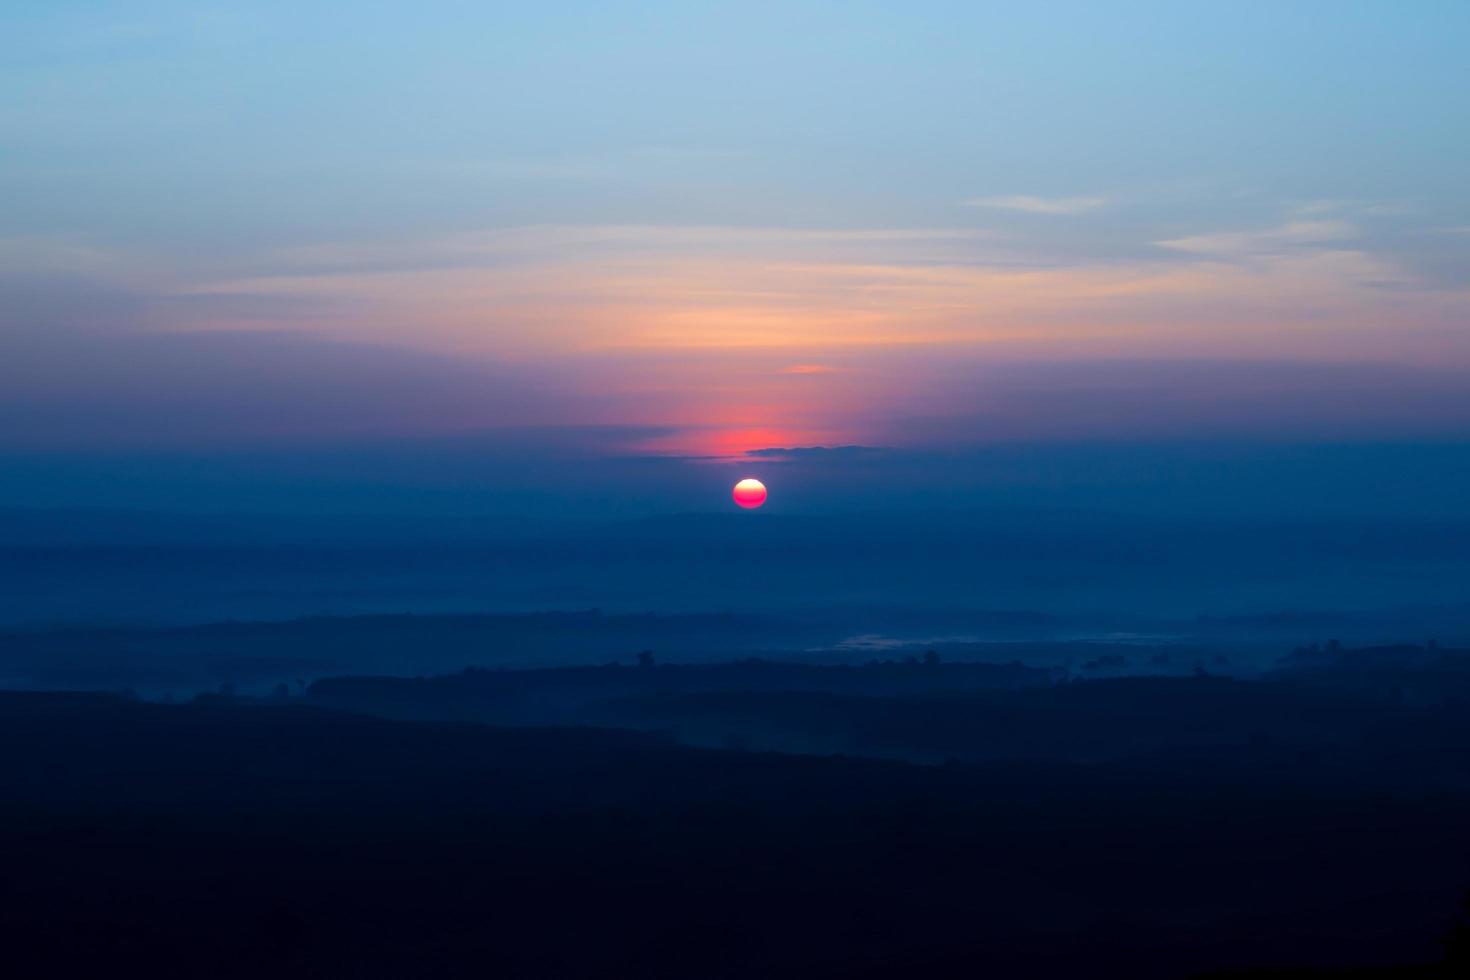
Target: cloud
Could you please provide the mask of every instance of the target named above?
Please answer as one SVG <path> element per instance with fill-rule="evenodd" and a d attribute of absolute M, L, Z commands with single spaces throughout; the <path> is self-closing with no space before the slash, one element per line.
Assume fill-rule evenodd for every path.
<path fill-rule="evenodd" d="M 922 226 L 854 229 L 612 225 L 503 227 L 441 237 L 348 242 L 166 266 L 81 240 L 0 242 L 0 257 L 27 258 L 18 275 L 0 281 L 0 329 L 13 341 L 0 367 L 0 436 L 15 442 L 186 442 L 222 438 L 275 439 L 382 431 L 402 434 L 604 422 L 652 428 L 636 439 L 632 452 L 728 457 L 770 446 L 833 445 L 873 438 L 885 418 L 914 410 L 950 371 L 983 361 L 1115 357 L 1363 358 L 1470 364 L 1470 340 L 1463 328 L 1470 292 L 1437 286 L 1384 247 L 1387 240 L 1446 260 L 1455 236 L 1390 239 L 1367 217 L 1303 216 L 1277 204 L 1252 219 L 1233 210 L 1234 227 L 1176 215 L 1119 230 L 1104 222 L 1036 222 L 1012 237 Z M 1083 241 L 1107 245 L 1058 254 L 1057 241 Z"/>
<path fill-rule="evenodd" d="M 1293 221 L 1268 229 L 1211 233 L 1158 241 L 1157 245 L 1168 249 L 1205 255 L 1247 257 L 1266 255 L 1275 256 L 1300 247 L 1339 244 L 1359 237 L 1358 229 L 1349 222 L 1334 220 L 1317 221 Z"/>
<path fill-rule="evenodd" d="M 711 356 L 713 351 L 766 355 L 763 376 L 806 376 L 811 386 L 878 377 L 851 367 L 885 365 L 893 351 L 955 345 L 1027 348 L 1020 356 L 1063 345 L 1072 353 L 1301 355 L 1320 343 L 1324 327 L 1336 331 L 1334 350 L 1372 357 L 1390 343 L 1405 357 L 1405 344 L 1463 351 L 1466 341 L 1453 331 L 1470 297 L 1428 287 L 1351 221 L 1289 217 L 1255 227 L 1216 229 L 1171 238 L 1139 230 L 1137 254 L 1057 256 L 1050 242 L 1031 243 L 933 228 L 825 229 L 695 226 L 542 226 L 498 229 L 414 242 L 330 245 L 270 255 L 234 276 L 207 277 L 148 299 L 153 328 L 180 330 L 296 329 L 345 340 L 494 358 Z M 712 402 L 731 386 L 707 377 L 695 399 Z"/>
<path fill-rule="evenodd" d="M 861 454 L 870 454 L 886 452 L 882 448 L 863 445 L 836 445 L 825 446 L 768 447 L 748 450 L 743 454 L 747 457 L 762 459 L 804 459 L 829 460 L 841 457 L 852 457 Z"/>
<path fill-rule="evenodd" d="M 1292 214 L 1305 216 L 1329 214 L 1343 211 L 1347 206 L 1347 202 L 1335 200 L 1311 200 L 1299 202 L 1290 208 Z"/>
<path fill-rule="evenodd" d="M 910 416 L 893 418 L 889 427 L 873 433 L 887 445 L 943 448 L 1021 440 L 1058 441 L 1218 438 L 1278 441 L 1325 439 L 1463 438 L 1470 430 L 1470 390 L 1465 369 L 1426 368 L 1365 362 L 1329 363 L 1300 360 L 1215 358 L 1130 358 L 956 366 L 948 375 L 931 377 L 929 391 L 908 401 Z"/>
<path fill-rule="evenodd" d="M 277 250 L 266 258 L 264 276 L 300 277 L 530 264 L 551 259 L 565 263 L 704 254 L 774 258 L 822 257 L 879 258 L 899 249 L 928 256 L 951 258 L 994 236 L 981 229 L 913 227 L 879 228 L 825 228 L 713 225 L 612 225 L 537 225 L 502 227 L 425 239 L 378 243 L 324 243 Z"/>
<path fill-rule="evenodd" d="M 562 429 L 609 416 L 608 399 L 588 392 L 584 380 L 565 369 L 445 357 L 419 351 L 333 341 L 290 332 L 143 333 L 62 328 L 28 333 L 0 364 L 0 452 L 17 448 L 163 447 L 290 443 L 323 438 L 387 439 L 506 429 Z M 640 439 L 657 433 L 638 428 Z"/>
<path fill-rule="evenodd" d="M 979 197 L 962 202 L 967 206 L 1048 215 L 1075 215 L 1097 210 L 1107 205 L 1109 199 L 1099 196 L 1048 197 L 1025 195 Z"/>

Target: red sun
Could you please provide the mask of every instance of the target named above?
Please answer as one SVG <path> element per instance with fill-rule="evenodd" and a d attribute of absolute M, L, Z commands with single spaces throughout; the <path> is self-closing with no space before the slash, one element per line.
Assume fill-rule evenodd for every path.
<path fill-rule="evenodd" d="M 767 497 L 766 487 L 758 480 L 751 478 L 741 479 L 735 486 L 732 495 L 735 502 L 741 507 L 747 509 L 754 509 L 763 505 Z"/>

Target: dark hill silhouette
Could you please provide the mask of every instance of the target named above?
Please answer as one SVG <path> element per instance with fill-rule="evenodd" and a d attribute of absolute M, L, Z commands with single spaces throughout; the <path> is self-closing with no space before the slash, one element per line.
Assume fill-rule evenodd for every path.
<path fill-rule="evenodd" d="M 485 721 L 500 723 L 572 723 L 584 720 L 588 706 L 607 700 L 648 695 L 672 696 L 704 692 L 819 692 L 870 697 L 1045 686 L 1051 682 L 1052 672 L 1014 664 L 891 662 L 858 666 L 805 664 L 749 659 L 736 662 L 705 664 L 660 664 L 647 652 L 643 666 L 608 665 L 537 670 L 467 670 L 456 674 L 424 678 L 364 677 L 323 678 L 308 686 L 307 699 L 313 703 L 403 718 Z"/>
<path fill-rule="evenodd" d="M 403 674 L 455 670 L 470 665 L 530 666 L 547 663 L 602 663 L 650 647 L 723 657 L 781 643 L 834 642 L 841 633 L 791 620 L 732 614 L 666 615 L 640 614 L 611 615 L 591 610 L 494 615 L 388 615 L 304 618 L 277 622 L 229 622 L 169 627 L 126 625 L 0 631 L 0 678 L 15 686 L 197 690 L 225 683 L 269 687 L 283 680 L 368 671 Z"/>
<path fill-rule="evenodd" d="M 1304 768 L 1224 780 L 1212 768 L 1079 767 L 1050 763 L 931 767 L 838 758 L 695 750 L 633 732 L 393 722 L 297 706 L 157 705 L 104 696 L 0 694 L 0 939 L 10 975 L 147 974 L 156 976 L 879 977 L 999 976 L 1161 978 L 1262 963 L 1325 966 L 1431 960 L 1470 870 L 1470 793 L 1445 789 L 1385 793 L 1301 779 Z"/>
<path fill-rule="evenodd" d="M 1334 670 L 1289 671 L 1257 681 L 1210 677 L 1144 677 L 1051 684 L 1047 672 L 1022 666 L 915 662 L 844 667 L 751 662 L 698 665 L 609 666 L 528 671 L 469 671 L 431 678 L 351 677 L 322 679 L 306 690 L 306 702 L 395 718 L 519 724 L 585 724 L 655 731 L 691 745 L 826 754 L 837 752 L 920 762 L 1033 760 L 1213 767 L 1220 773 L 1301 770 L 1301 778 L 1379 786 L 1460 786 L 1469 783 L 1470 718 L 1451 700 L 1407 697 L 1374 673 L 1351 672 L 1345 682 Z M 1414 674 L 1421 689 L 1433 689 L 1443 671 L 1427 668 Z M 1452 675 L 1469 656 L 1443 654 L 1454 659 Z"/>

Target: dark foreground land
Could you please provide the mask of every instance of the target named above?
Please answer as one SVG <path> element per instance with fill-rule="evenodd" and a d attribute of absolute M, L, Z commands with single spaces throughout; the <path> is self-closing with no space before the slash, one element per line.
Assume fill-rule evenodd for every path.
<path fill-rule="evenodd" d="M 211 699 L 165 706 L 105 694 L 0 694 L 0 940 L 7 975 L 478 977 L 962 977 L 1462 976 L 1440 960 L 1470 878 L 1470 724 L 1461 703 L 1408 686 L 1378 697 L 1368 661 L 1259 682 L 1153 678 L 1047 686 L 1025 671 L 949 669 L 960 690 L 925 689 L 950 666 L 900 665 L 824 676 L 749 665 L 701 674 L 657 667 L 518 675 L 483 671 L 437 681 L 343 680 L 278 704 Z M 766 722 L 804 712 L 825 739 L 861 738 L 887 759 L 693 747 L 720 734 L 678 730 L 687 700 L 727 699 L 727 724 L 773 743 L 790 733 Z M 538 703 L 560 719 L 516 728 L 483 724 L 497 710 L 527 714 Z M 922 751 L 952 759 L 936 766 L 903 761 L 924 715 L 941 720 L 922 736 Z M 1460 669 L 1420 650 L 1409 674 Z M 406 720 L 435 712 L 476 721 Z M 1305 968 L 1387 971 L 1303 973 Z"/>

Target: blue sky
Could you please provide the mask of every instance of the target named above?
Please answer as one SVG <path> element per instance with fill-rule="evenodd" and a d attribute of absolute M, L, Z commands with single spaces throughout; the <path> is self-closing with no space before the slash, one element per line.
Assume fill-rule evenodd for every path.
<path fill-rule="evenodd" d="M 1459 3 L 1015 3 L 276 4 L 18 2 L 0 17 L 0 274 L 0 444 L 26 453 L 250 447 L 338 439 L 458 437 L 495 430 L 607 431 L 569 444 L 581 454 L 737 455 L 766 446 L 868 444 L 929 450 L 1015 440 L 1460 438 L 1470 426 L 1463 375 L 1470 370 L 1470 130 L 1469 7 Z"/>
<path fill-rule="evenodd" d="M 762 4 L 492 4 L 50 3 L 9 4 L 3 50 L 6 87 L 6 182 L 35 196 L 9 196 L 5 217 L 17 231 L 82 233 L 167 246 L 175 234 L 245 249 L 262 240 L 319 241 L 346 232 L 435 232 L 523 224 L 714 224 L 843 227 L 970 224 L 954 207 L 965 199 L 1012 196 L 1128 198 L 1162 211 L 1186 203 L 1181 223 L 1237 197 L 1247 223 L 1280 202 L 1327 199 L 1424 205 L 1463 221 L 1466 203 L 1458 166 L 1470 145 L 1458 111 L 1470 87 L 1462 56 L 1470 13 L 1458 3 Z"/>

